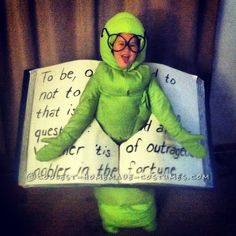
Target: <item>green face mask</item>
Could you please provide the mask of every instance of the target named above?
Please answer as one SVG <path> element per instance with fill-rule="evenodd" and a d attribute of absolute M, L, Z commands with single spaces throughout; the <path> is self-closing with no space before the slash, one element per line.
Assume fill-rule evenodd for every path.
<path fill-rule="evenodd" d="M 135 61 L 128 70 L 132 70 L 139 65 L 145 60 L 147 43 L 146 42 L 145 32 L 142 24 L 138 18 L 131 14 L 127 12 L 122 12 L 117 14 L 108 20 L 105 26 L 102 31 L 100 41 L 100 51 L 102 60 L 113 68 L 121 70 L 121 69 L 117 64 L 114 58 L 112 45 L 118 36 L 122 33 L 129 33 L 134 35 L 138 40 L 138 49 L 134 49 L 138 54 L 138 55 Z M 131 48 L 130 42 L 124 42 L 124 47 L 128 46 L 132 52 L 132 46 Z"/>

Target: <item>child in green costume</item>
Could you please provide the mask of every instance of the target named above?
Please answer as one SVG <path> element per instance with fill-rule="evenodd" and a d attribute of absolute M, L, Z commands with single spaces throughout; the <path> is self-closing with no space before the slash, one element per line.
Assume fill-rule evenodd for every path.
<path fill-rule="evenodd" d="M 127 12 L 121 12 L 112 17 L 106 24 L 102 32 L 100 40 L 100 51 L 103 61 L 98 66 L 93 76 L 89 81 L 81 97 L 75 112 L 63 130 L 56 138 L 44 139 L 48 144 L 41 149 L 36 153 L 36 158 L 40 161 L 49 161 L 63 154 L 64 151 L 77 140 L 95 117 L 103 129 L 111 138 L 119 144 L 125 141 L 138 131 L 145 125 L 149 118 L 152 112 L 172 137 L 173 137 L 191 154 L 198 158 L 203 158 L 206 154 L 205 148 L 198 142 L 202 139 L 202 135 L 194 135 L 187 132 L 181 125 L 172 111 L 171 106 L 168 100 L 152 75 L 149 66 L 143 64 L 146 52 L 146 41 L 145 32 L 142 23 L 134 16 Z M 104 229 L 109 232 L 113 233 L 117 233 L 120 228 L 124 228 L 141 227 L 148 231 L 152 231 L 156 229 L 156 211 L 154 194 L 153 190 L 149 188 L 122 187 L 100 187 L 95 189 L 95 193 Z"/>

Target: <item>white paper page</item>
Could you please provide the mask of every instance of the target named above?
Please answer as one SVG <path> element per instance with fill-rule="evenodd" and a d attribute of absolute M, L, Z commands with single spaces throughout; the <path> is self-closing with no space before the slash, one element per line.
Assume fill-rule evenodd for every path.
<path fill-rule="evenodd" d="M 98 61 L 92 61 L 76 61 L 45 68 L 37 69 L 37 76 L 35 84 L 34 98 L 33 105 L 29 138 L 28 154 L 27 169 L 25 175 L 27 185 L 82 183 L 114 183 L 115 179 L 109 178 L 116 175 L 118 158 L 117 157 L 118 150 L 117 146 L 101 129 L 96 120 L 92 124 L 82 135 L 78 141 L 70 148 L 66 154 L 52 161 L 46 162 L 41 162 L 35 159 L 35 150 L 38 150 L 46 144 L 39 141 L 43 138 L 57 136 L 69 119 L 73 113 L 73 109 L 77 106 L 81 94 L 85 86 L 98 64 Z"/>
<path fill-rule="evenodd" d="M 201 186 L 205 186 L 205 180 L 208 180 L 209 176 L 203 173 L 203 163 L 201 159 L 193 158 L 178 145 L 178 149 L 172 147 L 176 145 L 176 144 L 163 130 L 162 127 L 156 118 L 152 115 L 146 127 L 147 131 L 143 130 L 136 134 L 134 136 L 121 146 L 120 155 L 121 176 L 126 176 L 122 179 L 122 183 L 164 183 L 182 185 Z M 198 109 L 197 88 L 196 77 L 182 72 L 166 66 L 151 63 L 154 73 L 158 67 L 158 77 L 159 83 L 168 97 L 173 107 L 175 114 L 179 116 L 184 127 L 192 133 L 199 134 L 200 132 L 200 123 Z"/>
<path fill-rule="evenodd" d="M 32 71 L 32 74 L 38 73 L 35 87 L 31 121 L 26 119 L 30 124 L 29 137 L 24 137 L 25 142 L 22 146 L 22 153 L 27 154 L 23 159 L 22 163 L 26 162 L 26 167 L 22 168 L 21 173 L 23 173 L 26 186 L 32 186 L 58 184 L 72 184 L 76 183 L 91 184 L 107 184 L 116 183 L 119 176 L 124 183 L 131 183 L 129 173 L 132 169 L 132 179 L 134 171 L 138 172 L 137 179 L 133 179 L 132 183 L 166 183 L 199 186 L 204 186 L 203 164 L 202 160 L 185 156 L 169 154 L 160 154 L 154 151 L 154 148 L 158 149 L 158 145 L 165 143 L 164 147 L 173 142 L 161 132 L 161 128 L 156 118 L 152 117 L 145 130 L 141 131 L 135 135 L 129 140 L 123 144 L 121 149 L 122 159 L 120 160 L 122 168 L 118 175 L 118 147 L 102 130 L 97 121 L 94 121 L 65 155 L 59 158 L 49 162 L 40 162 L 35 159 L 35 149 L 38 150 L 45 144 L 39 141 L 45 137 L 53 137 L 58 135 L 73 113 L 73 109 L 77 106 L 81 94 L 87 82 L 92 75 L 100 61 L 86 60 L 79 60 L 57 65 L 43 68 Z M 181 121 L 186 128 L 193 133 L 199 133 L 199 120 L 197 98 L 196 77 L 163 65 L 153 63 L 149 63 L 152 67 L 155 75 L 158 67 L 158 72 L 159 82 L 165 91 L 171 102 L 174 106 L 175 113 L 181 116 Z M 145 176 L 149 170 L 148 165 L 154 171 L 176 174 L 184 174 L 178 178 L 166 179 L 159 181 L 155 179 L 145 179 L 141 181 L 140 176 L 141 172 L 145 170 Z M 26 143 L 30 143 L 26 152 Z M 196 182 L 196 178 L 201 180 Z"/>

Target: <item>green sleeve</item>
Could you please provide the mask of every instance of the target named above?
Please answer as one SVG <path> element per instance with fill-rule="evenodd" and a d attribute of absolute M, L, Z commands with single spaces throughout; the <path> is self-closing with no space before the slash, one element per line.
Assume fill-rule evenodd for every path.
<path fill-rule="evenodd" d="M 175 115 L 173 111 L 170 103 L 163 91 L 154 79 L 151 80 L 149 87 L 149 91 L 148 91 L 151 108 L 151 112 L 156 116 L 159 121 L 165 128 L 171 136 L 175 138 L 181 132 L 182 128 L 181 124 L 180 123 Z"/>
<path fill-rule="evenodd" d="M 192 134 L 183 128 L 181 124 L 178 120 L 173 111 L 170 103 L 168 99 L 162 90 L 153 78 L 149 86 L 149 91 L 148 91 L 151 108 L 152 113 L 156 116 L 159 121 L 165 128 L 170 135 L 179 143 L 192 155 L 198 158 L 202 158 L 206 156 L 206 151 L 203 145 L 198 142 L 205 137 L 197 134 Z"/>
<path fill-rule="evenodd" d="M 100 94 L 98 86 L 98 82 L 95 77 L 91 78 L 81 96 L 79 104 L 76 108 L 74 113 L 64 128 L 61 134 L 65 133 L 70 137 L 71 141 L 70 145 L 80 137 L 83 132 L 87 127 L 93 120 L 95 116 L 97 109 L 98 102 Z"/>
<path fill-rule="evenodd" d="M 96 74 L 90 79 L 85 88 L 81 96 L 79 104 L 76 108 L 74 114 L 69 120 L 60 134 L 55 138 L 41 140 L 49 143 L 46 145 L 37 152 L 36 155 L 37 160 L 42 161 L 48 161 L 60 156 L 70 146 L 80 137 L 83 132 L 92 121 L 94 119 L 100 94 L 98 85 L 97 74 Z"/>

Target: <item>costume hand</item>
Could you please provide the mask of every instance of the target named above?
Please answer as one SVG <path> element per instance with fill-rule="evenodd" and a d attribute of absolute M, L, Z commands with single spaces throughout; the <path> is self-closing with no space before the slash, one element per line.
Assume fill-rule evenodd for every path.
<path fill-rule="evenodd" d="M 176 140 L 192 155 L 197 158 L 203 158 L 206 156 L 207 152 L 204 146 L 200 143 L 199 143 L 202 139 L 206 139 L 204 135 L 193 134 L 189 133 L 184 130 L 176 137 Z"/>
<path fill-rule="evenodd" d="M 36 159 L 40 161 L 49 161 L 54 159 L 58 157 L 63 154 L 64 148 L 62 146 L 54 145 L 56 144 L 48 143 L 50 144 L 46 145 L 38 151 L 36 153 Z M 49 143 L 49 140 L 48 141 Z"/>
<path fill-rule="evenodd" d="M 65 150 L 74 142 L 74 139 L 69 135 L 65 132 L 61 132 L 57 137 L 48 138 L 44 138 L 40 141 L 45 142 L 49 144 L 46 145 L 37 152 L 36 153 L 36 159 L 40 161 L 49 161 L 54 159 L 62 155 Z"/>
<path fill-rule="evenodd" d="M 204 146 L 201 144 L 197 142 L 185 142 L 181 144 L 183 145 L 182 146 L 192 155 L 197 158 L 201 158 L 201 159 L 205 157 L 207 153 L 207 152 Z"/>
<path fill-rule="evenodd" d="M 64 145 L 61 144 L 58 138 L 59 137 L 53 137 L 51 138 L 44 138 L 40 140 L 43 142 L 48 143 L 48 145 L 46 145 L 37 152 L 36 153 L 36 159 L 40 161 L 49 161 L 54 159 L 58 157 L 63 154 L 64 149 L 65 149 Z"/>

